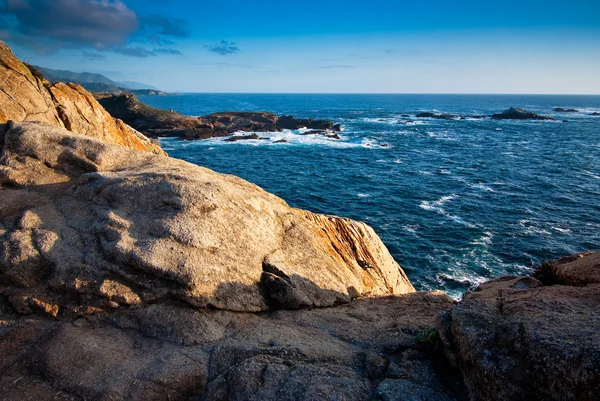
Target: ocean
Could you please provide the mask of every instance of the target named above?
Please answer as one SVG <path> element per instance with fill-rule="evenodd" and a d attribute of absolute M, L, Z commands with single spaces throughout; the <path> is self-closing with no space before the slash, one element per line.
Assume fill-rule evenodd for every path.
<path fill-rule="evenodd" d="M 321 213 L 338 215 L 366 222 L 374 228 L 418 290 L 441 289 L 458 298 L 469 288 L 487 279 L 505 274 L 524 274 L 541 262 L 577 252 L 600 250 L 600 116 L 589 115 L 600 110 L 600 96 L 492 95 L 396 95 L 256 94 L 184 94 L 164 96 L 139 96 L 141 101 L 152 106 L 193 116 L 222 111 L 265 111 L 305 118 L 327 119 L 342 126 L 341 139 L 332 139 L 317 135 L 300 135 L 304 130 L 258 134 L 269 139 L 224 142 L 222 138 L 200 141 L 160 140 L 169 155 L 221 172 L 237 175 L 281 197 L 292 206 Z M 452 121 L 414 117 L 417 112 L 430 111 L 468 116 L 498 113 L 512 106 L 557 118 L 561 121 L 497 121 L 466 118 Z M 577 113 L 556 113 L 554 107 L 575 108 Z"/>

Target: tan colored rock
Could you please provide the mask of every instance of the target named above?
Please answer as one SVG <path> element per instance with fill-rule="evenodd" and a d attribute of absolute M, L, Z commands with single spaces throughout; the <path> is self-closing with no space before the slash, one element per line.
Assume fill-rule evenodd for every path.
<path fill-rule="evenodd" d="M 14 56 L 11 50 L 4 42 L 0 41 L 0 122 L 5 122 L 9 120 L 22 121 L 38 121 L 59 127 L 65 127 L 59 117 L 54 103 L 50 94 L 44 87 L 44 80 L 33 75 L 29 68 Z"/>
<path fill-rule="evenodd" d="M 9 47 L 4 43 L 0 41 L 0 123 L 10 121 L 36 121 L 41 122 L 77 133 L 82 134 L 133 149 L 146 151 L 159 154 L 165 154 L 159 146 L 138 132 L 121 121 L 110 116 L 91 94 L 78 85 L 72 84 L 57 83 L 51 84 L 40 76 L 36 76 L 28 67 L 15 57 Z"/>
<path fill-rule="evenodd" d="M 131 149 L 149 151 L 155 153 L 162 153 L 157 145 L 137 131 L 127 125 L 120 120 L 112 118 L 90 93 L 77 84 L 56 82 L 52 84 L 46 84 L 46 88 L 51 94 L 57 106 L 57 112 L 67 130 L 99 139 L 105 142 L 117 144 Z"/>
<path fill-rule="evenodd" d="M 123 148 L 35 123 L 12 123 L 4 135 L 0 169 L 1 195 L 11 203 L 4 207 L 5 215 L 0 220 L 6 231 L 0 238 L 0 275 L 19 287 L 30 288 L 31 293 L 85 294 L 86 304 L 80 305 L 78 299 L 63 299 L 67 310 L 86 306 L 99 307 L 108 301 L 126 304 L 146 303 L 169 296 L 194 306 L 239 311 L 258 311 L 274 308 L 322 307 L 347 302 L 358 297 L 408 293 L 414 291 L 405 275 L 370 227 L 350 220 L 293 210 L 282 200 L 239 178 L 221 174 L 181 161 Z M 21 195 L 30 200 L 24 207 Z"/>

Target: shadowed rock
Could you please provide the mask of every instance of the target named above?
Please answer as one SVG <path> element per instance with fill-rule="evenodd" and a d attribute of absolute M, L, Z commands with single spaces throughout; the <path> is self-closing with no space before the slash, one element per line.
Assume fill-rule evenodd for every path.
<path fill-rule="evenodd" d="M 4 330 L 0 340 L 0 380 L 4 400 L 21 400 L 30 397 L 47 400 L 103 400 L 112 399 L 149 400 L 185 400 L 189 399 L 230 400 L 266 399 L 291 400 L 333 399 L 370 400 L 379 397 L 386 400 L 413 399 L 449 400 L 460 399 L 460 393 L 455 390 L 450 372 L 438 362 L 436 351 L 429 345 L 419 341 L 419 334 L 435 325 L 436 315 L 453 307 L 453 301 L 440 292 L 422 293 L 393 297 L 364 299 L 332 308 L 276 312 L 269 314 L 256 314 L 194 309 L 184 304 L 167 300 L 130 309 L 120 309 L 75 321 L 49 320 L 34 316 L 21 316 L 12 312 L 0 296 L 0 321 Z"/>
<path fill-rule="evenodd" d="M 547 285 L 531 277 L 502 277 L 480 285 L 477 290 L 467 295 L 462 302 L 442 319 L 440 331 L 450 360 L 461 369 L 472 399 L 485 400 L 527 400 L 534 399 L 557 400 L 596 400 L 600 390 L 600 314 L 598 307 L 600 303 L 600 256 L 596 253 L 576 255 L 546 265 L 536 273 L 536 277 L 552 278 Z"/>

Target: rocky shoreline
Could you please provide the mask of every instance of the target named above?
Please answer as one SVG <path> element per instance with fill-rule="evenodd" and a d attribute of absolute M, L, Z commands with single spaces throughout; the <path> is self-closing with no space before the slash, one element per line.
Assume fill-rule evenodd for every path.
<path fill-rule="evenodd" d="M 540 266 L 530 277 L 505 276 L 488 281 L 456 302 L 440 291 L 417 292 L 372 228 L 362 222 L 290 208 L 283 200 L 246 181 L 166 156 L 159 146 L 121 120 L 110 116 L 88 92 L 74 84 L 52 84 L 36 76 L 0 41 L 0 261 L 0 397 L 4 400 L 324 400 L 596 400 L 600 390 L 600 253 L 577 254 Z M 250 119 L 255 124 L 300 124 L 300 120 L 263 113 L 248 115 L 230 113 L 207 116 L 216 133 Z M 178 117 L 171 130 L 181 129 L 199 136 L 200 128 Z M 174 117 L 170 114 L 156 117 L 152 130 Z"/>
<path fill-rule="evenodd" d="M 340 139 L 335 133 L 341 130 L 340 125 L 325 120 L 301 119 L 290 116 L 278 116 L 272 113 L 262 112 L 221 112 L 199 117 L 193 117 L 185 116 L 175 112 L 158 109 L 142 104 L 134 95 L 128 94 L 117 95 L 103 94 L 96 94 L 97 101 L 114 117 L 120 119 L 137 130 L 151 137 L 176 137 L 188 140 L 193 140 L 232 136 L 235 132 L 273 132 L 287 129 L 294 130 L 307 127 L 312 133 Z"/>

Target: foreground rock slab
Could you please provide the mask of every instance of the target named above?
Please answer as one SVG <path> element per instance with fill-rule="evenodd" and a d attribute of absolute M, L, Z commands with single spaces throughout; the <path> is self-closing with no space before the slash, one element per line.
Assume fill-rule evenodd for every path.
<path fill-rule="evenodd" d="M 237 177 L 220 174 L 185 162 L 143 152 L 136 152 L 37 123 L 12 123 L 0 127 L 2 151 L 0 157 L 0 279 L 11 285 L 6 292 L 14 306 L 24 313 L 41 310 L 50 315 L 84 314 L 94 310 L 152 303 L 164 298 L 177 299 L 195 307 L 208 307 L 238 311 L 258 311 L 276 308 L 324 307 L 346 302 L 361 296 L 400 294 L 415 290 L 374 231 L 365 224 L 337 217 L 319 215 L 291 208 L 284 201 Z"/>
<path fill-rule="evenodd" d="M 600 253 L 576 255 L 543 265 L 535 276 L 543 281 L 530 277 L 502 277 L 483 284 L 443 318 L 440 331 L 451 361 L 461 369 L 472 399 L 481 400 L 597 400 L 600 393 L 600 279 Z"/>
<path fill-rule="evenodd" d="M 39 316 L 22 316 L 12 312 L 5 298 L 0 297 L 0 324 L 4 333 L 0 338 L 0 383 L 4 400 L 21 400 L 30 397 L 46 400 L 103 400 L 118 399 L 141 400 L 306 400 L 328 399 L 349 400 L 403 400 L 407 399 L 454 400 L 460 393 L 453 378 L 432 346 L 419 340 L 420 334 L 434 327 L 436 316 L 452 307 L 454 302 L 440 291 L 361 300 L 331 308 L 255 314 L 193 309 L 184 304 L 170 301 L 97 315 L 72 321 L 49 320 Z"/>

